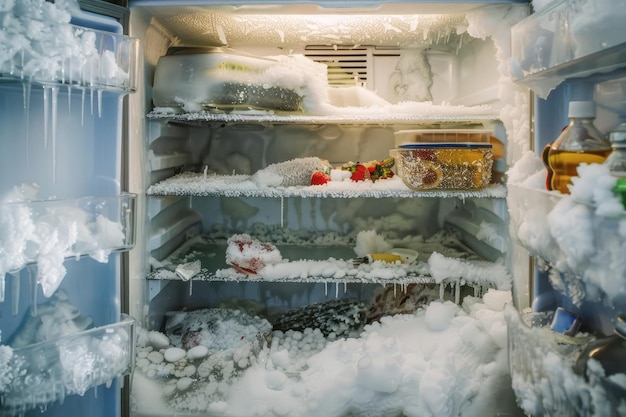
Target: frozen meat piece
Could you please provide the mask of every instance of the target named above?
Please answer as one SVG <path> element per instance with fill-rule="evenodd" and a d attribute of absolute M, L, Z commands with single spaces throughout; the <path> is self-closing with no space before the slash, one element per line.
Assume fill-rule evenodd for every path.
<path fill-rule="evenodd" d="M 306 157 L 304 158 L 298 158 L 278 163 L 272 164 L 256 172 L 253 176 L 253 181 L 262 187 L 281 186 L 285 187 L 294 186 L 306 186 L 310 185 L 312 174 L 317 171 L 330 172 L 331 166 L 327 161 L 317 157 Z"/>
<path fill-rule="evenodd" d="M 254 239 L 249 234 L 237 234 L 230 237 L 227 242 L 226 257 L 226 262 L 231 265 L 237 270 L 245 274 L 255 274 L 261 269 L 267 265 L 274 265 L 283 261 L 282 256 L 279 250 L 272 243 L 264 242 Z"/>
<path fill-rule="evenodd" d="M 190 311 L 178 311 L 166 313 L 165 333 L 169 338 L 172 346 L 189 350 L 197 346 L 205 346 L 211 354 L 250 345 L 254 350 L 262 347 L 260 342 L 271 332 L 271 324 L 266 320 L 257 316 L 251 316 L 238 310 L 213 308 Z"/>

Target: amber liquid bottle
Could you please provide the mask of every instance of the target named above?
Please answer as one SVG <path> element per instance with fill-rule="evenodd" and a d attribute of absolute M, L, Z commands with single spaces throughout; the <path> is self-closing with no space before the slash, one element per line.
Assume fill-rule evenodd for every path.
<path fill-rule="evenodd" d="M 546 182 L 546 187 L 551 190 L 556 190 L 568 195 L 572 177 L 578 176 L 577 169 L 581 163 L 603 163 L 612 150 L 611 145 L 605 136 L 600 133 L 593 123 L 596 114 L 595 103 L 586 101 L 574 101 L 569 103 L 569 111 L 568 116 L 570 120 L 569 124 L 561 133 L 558 138 L 544 149 L 543 159 L 548 171 L 548 178 Z"/>

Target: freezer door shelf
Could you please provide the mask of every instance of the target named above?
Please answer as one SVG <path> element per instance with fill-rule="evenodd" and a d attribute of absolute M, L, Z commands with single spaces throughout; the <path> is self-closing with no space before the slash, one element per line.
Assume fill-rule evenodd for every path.
<path fill-rule="evenodd" d="M 574 371 L 575 364 L 586 343 L 593 340 L 592 336 L 585 335 L 573 337 L 554 332 L 549 328 L 552 318 L 551 313 L 519 313 L 513 306 L 507 306 L 504 313 L 507 323 L 509 362 L 512 384 L 520 405 L 526 413 L 533 415 L 566 416 L 586 416 L 605 417 L 621 415 L 623 411 L 625 387 L 617 382 L 626 375 L 618 374 L 606 378 L 601 366 L 591 367 L 587 378 Z"/>
<path fill-rule="evenodd" d="M 575 202 L 571 196 L 554 191 L 549 191 L 518 185 L 508 184 L 509 191 L 507 199 L 510 215 L 510 232 L 513 239 L 528 250 L 531 255 L 536 255 L 549 263 L 557 270 L 566 274 L 571 288 L 584 286 L 590 294 L 599 294 L 614 302 L 625 299 L 626 291 L 623 284 L 626 280 L 626 265 L 623 261 L 626 242 L 620 232 L 620 224 L 624 222 L 624 217 L 610 218 L 599 215 L 594 208 Z M 580 248 L 584 248 L 584 253 L 579 253 Z"/>
<path fill-rule="evenodd" d="M 49 266 L 63 261 L 68 258 L 77 258 L 88 255 L 100 262 L 107 262 L 109 253 L 131 250 L 135 243 L 136 195 L 128 193 L 112 196 L 94 196 L 66 199 L 29 201 L 32 190 L 23 187 L 12 200 L 17 202 L 0 204 L 0 224 L 3 232 L 0 236 L 0 265 L 4 268 L 0 272 L 0 303 L 4 298 L 3 283 L 6 272 L 15 274 L 25 267 L 36 267 L 41 262 Z M 43 288 L 45 294 L 52 294 L 56 288 Z M 43 284 L 49 281 L 44 278 L 39 280 Z"/>
<path fill-rule="evenodd" d="M 119 323 L 98 327 L 53 340 L 14 349 L 8 346 L 0 345 L 0 359 L 3 365 L 0 369 L 0 414 L 7 417 L 22 415 L 26 412 L 38 407 L 43 408 L 57 401 L 61 403 L 67 395 L 82 395 L 89 389 L 105 383 L 108 388 L 115 380 L 131 373 L 134 365 L 135 350 L 134 319 L 123 317 Z"/>
<path fill-rule="evenodd" d="M 31 50 L 37 48 L 28 44 L 16 46 L 8 50 L 10 54 L 0 66 L 0 82 L 22 83 L 27 82 L 48 87 L 63 86 L 83 88 L 122 93 L 130 93 L 136 90 L 139 58 L 139 40 L 123 35 L 66 24 L 51 22 L 39 29 L 43 32 L 49 32 L 50 39 L 56 39 L 54 33 L 61 33 L 61 45 L 47 45 L 51 48 L 61 48 L 60 53 L 49 55 Z M 66 50 L 72 50 L 72 55 L 67 54 Z"/>
<path fill-rule="evenodd" d="M 626 44 L 623 40 L 626 35 L 626 31 L 622 23 L 624 15 L 609 2 L 586 0 L 575 2 L 560 0 L 551 3 L 512 27 L 512 52 L 511 67 L 513 76 L 517 78 L 517 82 L 531 88 L 543 98 L 554 88 L 565 79 L 582 77 L 594 74 L 602 74 L 625 66 L 626 58 Z"/>

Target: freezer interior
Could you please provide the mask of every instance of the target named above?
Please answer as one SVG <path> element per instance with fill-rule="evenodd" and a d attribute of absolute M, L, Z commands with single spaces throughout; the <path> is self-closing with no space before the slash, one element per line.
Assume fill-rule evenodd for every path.
<path fill-rule="evenodd" d="M 489 312 L 503 320 L 503 300 L 511 301 L 512 266 L 504 183 L 509 160 L 520 151 L 512 143 L 501 115 L 512 104 L 502 97 L 501 49 L 507 50 L 509 26 L 529 12 L 525 3 L 394 3 L 345 7 L 334 4 L 174 5 L 158 2 L 131 3 L 131 35 L 143 41 L 145 96 L 131 96 L 131 112 L 145 140 L 130 150 L 143 158 L 145 168 L 133 167 L 131 186 L 145 192 L 142 248 L 131 251 L 131 314 L 142 322 L 131 391 L 131 407 L 135 415 L 351 415 L 413 415 L 417 410 L 444 407 L 481 415 L 520 413 L 510 388 L 502 327 L 485 330 L 478 317 Z M 433 167 L 433 183 L 409 186 L 401 179 L 399 158 L 391 159 L 395 148 L 420 142 L 435 149 L 408 152 L 413 155 L 450 155 L 457 165 Z M 417 388 L 431 354 L 443 360 L 430 371 L 441 376 L 449 365 L 456 381 L 471 380 L 470 387 L 444 394 L 444 378 L 433 384 L 432 399 Z M 444 358 L 462 346 L 467 341 L 466 361 L 450 364 Z M 368 180 L 349 179 L 358 164 L 370 166 Z M 327 170 L 323 186 L 311 185 L 312 171 Z M 498 23 L 503 32 L 484 34 L 483 19 Z M 381 254 L 397 261 L 368 261 L 367 254 Z M 473 367 L 494 367 L 493 373 L 473 373 Z M 471 154 L 480 159 L 475 166 L 464 158 Z M 464 315 L 472 324 L 459 333 L 462 323 Z M 472 173 L 457 171 L 472 166 Z"/>

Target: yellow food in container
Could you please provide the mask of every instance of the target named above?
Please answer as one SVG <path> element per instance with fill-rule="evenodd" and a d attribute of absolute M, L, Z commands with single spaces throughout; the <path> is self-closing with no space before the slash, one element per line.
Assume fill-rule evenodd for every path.
<path fill-rule="evenodd" d="M 469 143 L 412 143 L 403 145 L 390 151 L 390 156 L 394 157 L 396 163 L 398 174 L 409 188 L 416 191 L 443 189 L 479 189 L 490 183 L 493 161 L 493 151 L 491 143 L 467 142 Z"/>

